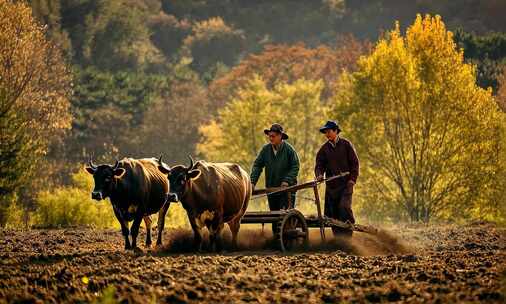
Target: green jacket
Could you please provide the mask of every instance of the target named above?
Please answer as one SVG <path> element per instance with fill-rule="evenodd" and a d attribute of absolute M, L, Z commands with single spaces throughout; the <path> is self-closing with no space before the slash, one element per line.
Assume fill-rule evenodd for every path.
<path fill-rule="evenodd" d="M 280 146 L 279 150 L 275 156 L 271 143 L 264 145 L 253 164 L 250 177 L 251 177 L 251 181 L 255 186 L 261 174 L 263 168 L 265 167 L 266 183 L 266 187 L 279 187 L 284 181 L 291 185 L 297 184 L 297 177 L 299 170 L 299 161 L 298 156 L 293 147 L 285 141 L 283 141 Z"/>

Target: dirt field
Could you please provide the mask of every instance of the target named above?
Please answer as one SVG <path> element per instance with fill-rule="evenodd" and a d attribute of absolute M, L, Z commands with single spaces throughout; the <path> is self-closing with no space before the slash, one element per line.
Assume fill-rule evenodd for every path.
<path fill-rule="evenodd" d="M 505 270 L 506 244 L 505 230 L 489 224 L 458 227 L 417 227 L 393 228 L 389 235 L 374 237 L 356 233 L 351 242 L 332 240 L 324 244 L 314 241 L 309 252 L 291 255 L 282 255 L 271 247 L 268 235 L 263 235 L 261 230 L 243 230 L 240 236 L 240 249 L 234 252 L 226 251 L 221 254 L 195 254 L 190 252 L 191 236 L 188 231 L 165 231 L 165 241 L 168 247 L 149 251 L 144 248 L 143 234 L 141 244 L 142 252 L 124 252 L 122 236 L 118 231 L 108 230 L 75 229 L 19 231 L 0 231 L 0 302 L 47 303 L 94 301 L 101 303 L 124 302 L 260 302 L 264 303 L 279 302 L 387 302 L 391 301 L 412 302 L 490 302 L 505 303 L 506 274 Z M 318 230 L 311 233 L 311 240 L 318 240 Z"/>

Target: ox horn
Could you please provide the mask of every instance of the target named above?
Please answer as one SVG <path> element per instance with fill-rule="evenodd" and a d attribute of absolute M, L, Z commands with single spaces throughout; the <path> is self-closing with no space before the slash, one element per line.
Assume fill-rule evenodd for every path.
<path fill-rule="evenodd" d="M 158 166 L 159 170 L 166 174 L 169 173 L 170 173 L 171 169 L 170 167 L 162 162 L 162 154 L 160 154 L 160 156 L 158 160 Z"/>
<path fill-rule="evenodd" d="M 94 170 L 96 170 L 97 169 L 96 164 L 95 166 L 92 160 L 92 158 L 90 155 L 88 163 L 89 167 L 93 169 Z"/>
<path fill-rule="evenodd" d="M 189 165 L 188 170 L 191 170 L 192 169 L 194 165 L 194 161 L 192 157 L 190 156 L 192 155 L 188 155 L 188 157 L 190 160 L 190 167 Z"/>

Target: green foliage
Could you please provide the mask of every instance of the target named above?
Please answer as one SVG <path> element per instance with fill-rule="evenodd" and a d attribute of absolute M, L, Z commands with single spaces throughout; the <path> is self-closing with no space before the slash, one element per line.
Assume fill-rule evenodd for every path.
<path fill-rule="evenodd" d="M 466 58 L 483 60 L 487 58 L 495 61 L 504 59 L 506 56 L 506 33 L 502 32 L 492 32 L 485 35 L 478 35 L 461 30 L 463 29 L 458 29 L 455 33 L 455 40 L 459 47 L 464 48 L 464 55 Z"/>
<path fill-rule="evenodd" d="M 75 116 L 70 141 L 71 145 L 66 148 L 70 157 L 78 161 L 82 161 L 92 152 L 96 155 L 103 155 L 107 153 L 119 153 L 125 154 L 137 152 L 136 148 L 132 143 L 132 130 L 141 124 L 144 112 L 153 101 L 167 85 L 167 80 L 160 76 L 129 72 L 121 72 L 117 73 L 103 72 L 93 68 L 89 68 L 82 70 L 76 69 L 76 82 L 75 91 L 71 101 L 73 111 Z"/>
<path fill-rule="evenodd" d="M 459 47 L 463 48 L 465 60 L 472 63 L 477 66 L 477 84 L 484 88 L 492 87 L 493 91 L 497 93 L 498 85 L 498 78 L 502 71 L 502 66 L 506 64 L 506 33 L 493 32 L 486 35 L 479 36 L 475 34 L 464 32 L 461 28 L 455 32 L 455 40 Z"/>
<path fill-rule="evenodd" d="M 346 80 L 349 86 L 342 96 L 336 99 L 336 111 L 343 114 L 362 162 L 362 174 L 360 179 L 364 186 L 362 193 L 364 199 L 363 203 L 372 205 L 363 209 L 370 210 L 376 205 L 387 204 L 392 210 L 403 211 L 394 216 L 398 218 L 408 218 L 413 221 L 428 221 L 434 217 L 449 219 L 470 216 L 473 207 L 486 208 L 497 185 L 494 181 L 497 176 L 496 148 L 501 136 L 497 133 L 499 113 L 490 92 L 476 86 L 474 68 L 463 62 L 463 54 L 457 50 L 451 32 L 447 32 L 440 17 L 418 16 L 414 24 L 407 29 L 406 36 L 402 37 L 398 26 L 379 42 L 371 55 L 360 60 L 358 71 Z M 387 206 L 378 209 L 388 210 Z"/>
<path fill-rule="evenodd" d="M 84 57 L 95 66 L 110 70 L 126 69 L 132 69 L 137 70 L 151 64 L 159 64 L 163 61 L 159 54 L 159 50 L 152 45 L 149 39 L 149 32 L 144 20 L 146 15 L 135 6 L 131 6 L 127 9 L 124 9 L 126 2 L 117 0 L 119 1 L 105 1 L 101 3 L 102 7 L 98 15 L 94 16 L 91 15 L 87 16 L 86 24 L 88 29 L 84 47 Z"/>
<path fill-rule="evenodd" d="M 80 226 L 85 225 L 99 228 L 114 227 L 119 227 L 113 212 L 111 204 L 107 201 L 96 202 L 91 199 L 90 191 L 93 187 L 93 178 L 83 168 L 73 175 L 73 184 L 70 186 L 56 188 L 51 191 L 43 191 L 38 194 L 37 200 L 38 206 L 37 210 L 34 214 L 34 225 L 37 227 L 57 227 Z"/>
<path fill-rule="evenodd" d="M 191 66 L 196 72 L 203 73 L 209 71 L 216 63 L 220 62 L 226 65 L 230 66 L 235 63 L 243 47 L 242 44 L 245 38 L 242 31 L 234 29 L 226 24 L 219 16 L 205 21 L 199 22 L 194 25 L 192 34 L 185 39 L 184 46 L 188 53 L 193 59 Z"/>

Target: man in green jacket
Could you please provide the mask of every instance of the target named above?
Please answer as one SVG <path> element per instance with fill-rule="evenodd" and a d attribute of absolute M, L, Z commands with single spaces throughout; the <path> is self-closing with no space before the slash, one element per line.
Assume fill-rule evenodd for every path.
<path fill-rule="evenodd" d="M 253 165 L 250 177 L 254 188 L 265 166 L 265 175 L 266 187 L 285 187 L 297 184 L 297 178 L 299 170 L 299 161 L 298 156 L 293 147 L 284 140 L 288 139 L 288 135 L 284 133 L 283 128 L 280 124 L 274 123 L 271 128 L 263 131 L 269 137 L 270 143 L 263 146 Z M 273 194 L 268 196 L 269 207 L 271 211 L 275 210 L 286 209 L 288 206 L 288 196 L 286 192 Z M 291 193 L 291 197 L 292 207 L 295 203 L 295 193 Z"/>

